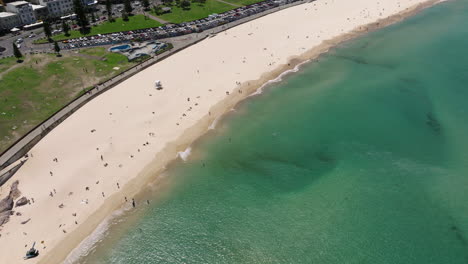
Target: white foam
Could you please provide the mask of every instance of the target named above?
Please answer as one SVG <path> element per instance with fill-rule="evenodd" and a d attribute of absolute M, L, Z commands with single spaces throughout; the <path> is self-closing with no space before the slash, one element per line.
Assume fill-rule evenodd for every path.
<path fill-rule="evenodd" d="M 294 69 L 287 70 L 283 72 L 276 78 L 268 81 L 261 86 L 253 93 L 248 96 L 249 97 L 258 95 L 263 93 L 263 88 L 268 85 L 275 83 L 277 83 L 283 80 L 283 77 L 290 73 L 294 73 L 299 71 L 301 65 L 305 64 L 309 62 L 310 62 L 310 60 L 306 60 L 306 61 L 300 63 L 293 68 Z"/>
<path fill-rule="evenodd" d="M 218 123 L 220 118 L 218 117 L 214 119 L 214 120 L 208 128 L 208 130 L 214 130 L 216 127 L 217 123 Z"/>
<path fill-rule="evenodd" d="M 124 208 L 117 210 L 103 220 L 90 235 L 83 240 L 76 248 L 72 250 L 62 264 L 72 264 L 77 262 L 81 258 L 86 256 L 96 247 L 98 243 L 102 241 L 106 235 L 112 222 L 115 218 L 120 217 L 127 209 Z"/>
<path fill-rule="evenodd" d="M 191 153 L 191 149 L 192 151 L 191 147 L 189 147 L 184 151 L 178 152 L 178 157 L 179 157 L 184 161 L 186 161 L 190 155 Z"/>
<path fill-rule="evenodd" d="M 76 262 L 83 257 L 87 256 L 97 245 L 105 236 L 113 220 L 121 215 L 127 210 L 124 208 L 114 212 L 113 214 L 109 216 L 102 222 L 98 226 L 93 232 L 93 233 L 86 238 L 80 243 L 78 247 L 73 250 L 67 257 L 63 264 L 72 264 Z M 292 69 L 283 72 L 276 78 L 268 81 L 260 87 L 253 93 L 249 95 L 249 97 L 255 95 L 262 94 L 264 87 L 270 84 L 275 83 L 282 81 L 284 76 L 290 73 L 294 73 L 299 71 L 300 67 L 304 64 L 309 62 L 311 60 L 307 60 L 297 65 Z M 177 156 L 179 157 L 184 161 L 186 161 L 190 155 L 192 150 L 191 147 L 187 147 L 184 151 L 178 152 Z M 219 121 L 221 117 L 217 117 L 208 128 L 210 130 L 214 130 Z M 231 109 L 231 111 L 235 111 L 235 109 Z"/>

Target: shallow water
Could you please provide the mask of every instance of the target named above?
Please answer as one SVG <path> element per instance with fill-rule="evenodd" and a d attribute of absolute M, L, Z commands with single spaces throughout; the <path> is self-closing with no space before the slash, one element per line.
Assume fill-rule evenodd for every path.
<path fill-rule="evenodd" d="M 390 263 L 468 263 L 468 51 L 468 1 L 447 2 L 427 10 L 404 22 L 344 44 L 277 84 L 269 87 L 263 94 L 241 104 L 193 147 L 189 159 L 174 166 L 167 172 L 165 184 L 143 199 L 152 200 L 149 206 L 140 201 L 136 213 L 122 217 L 110 229 L 106 237 L 81 263 Z"/>

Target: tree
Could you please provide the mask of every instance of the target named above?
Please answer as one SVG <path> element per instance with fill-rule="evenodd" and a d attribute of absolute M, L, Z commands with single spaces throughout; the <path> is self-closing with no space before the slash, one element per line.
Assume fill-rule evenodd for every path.
<path fill-rule="evenodd" d="M 17 58 L 17 62 L 21 62 L 21 60 L 22 62 L 21 57 L 23 57 L 23 56 L 19 49 L 15 43 L 12 43 L 13 47 L 13 53 L 16 58 Z"/>
<path fill-rule="evenodd" d="M 187 10 L 189 10 L 191 5 L 191 2 L 188 0 L 183 0 L 180 5 L 182 8 L 182 9 Z"/>
<path fill-rule="evenodd" d="M 156 6 L 155 5 L 153 9 L 155 14 L 157 15 L 161 15 L 162 13 L 162 7 L 159 5 Z"/>
<path fill-rule="evenodd" d="M 65 34 L 65 36 L 68 36 L 66 37 L 70 36 L 69 32 L 70 30 L 70 26 L 68 24 L 64 19 L 62 22 L 62 29 Z"/>
<path fill-rule="evenodd" d="M 108 20 L 109 22 L 113 22 L 115 21 L 113 17 L 112 16 L 112 4 L 111 0 L 106 0 L 106 9 L 108 16 Z"/>
<path fill-rule="evenodd" d="M 130 0 L 124 0 L 124 9 L 126 13 L 131 14 L 133 10 L 133 8 L 132 8 Z"/>
<path fill-rule="evenodd" d="M 96 22 L 95 13 L 94 8 L 92 8 L 91 11 L 91 22 L 94 22 L 92 23 Z"/>
<path fill-rule="evenodd" d="M 172 5 L 173 0 L 162 0 L 163 4 L 167 6 L 168 6 Z"/>
<path fill-rule="evenodd" d="M 86 34 L 88 29 L 89 23 L 88 19 L 86 15 L 85 10 L 81 1 L 82 0 L 74 0 L 73 2 L 74 8 L 74 12 L 76 15 L 77 19 L 77 23 L 80 28 L 80 31 L 83 35 Z"/>
<path fill-rule="evenodd" d="M 57 54 L 58 58 L 60 55 L 60 50 L 61 50 L 59 45 L 58 45 L 57 41 L 54 41 L 54 50 Z"/>
<path fill-rule="evenodd" d="M 43 24 L 43 26 L 44 32 L 49 42 L 51 42 L 51 36 L 52 36 L 50 24 L 48 21 L 44 21 Z"/>
<path fill-rule="evenodd" d="M 123 21 L 129 21 L 128 15 L 126 11 L 124 10 L 122 13 L 122 17 Z"/>
<path fill-rule="evenodd" d="M 143 6 L 145 11 L 148 11 L 149 10 L 149 6 L 150 6 L 149 0 L 142 0 L 142 6 Z"/>

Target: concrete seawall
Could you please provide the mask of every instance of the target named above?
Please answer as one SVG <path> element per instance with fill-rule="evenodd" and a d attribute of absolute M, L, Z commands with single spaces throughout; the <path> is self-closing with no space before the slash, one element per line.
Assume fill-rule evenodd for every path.
<path fill-rule="evenodd" d="M 270 9 L 260 13 L 220 26 L 210 29 L 200 33 L 194 33 L 177 37 L 186 40 L 184 44 L 174 48 L 160 55 L 155 55 L 139 64 L 104 82 L 97 85 L 63 107 L 43 122 L 34 128 L 25 135 L 19 139 L 9 148 L 0 154 L 0 186 L 4 184 L 21 166 L 27 159 L 21 162 L 21 165 L 16 165 L 11 170 L 11 165 L 27 154 L 29 150 L 33 147 L 53 129 L 84 105 L 92 99 L 110 89 L 118 84 L 157 62 L 167 58 L 176 53 L 201 41 L 211 35 L 224 31 L 228 29 L 274 12 L 310 1 L 298 1 L 289 4 Z M 158 41 L 172 42 L 171 39 L 163 39 Z"/>

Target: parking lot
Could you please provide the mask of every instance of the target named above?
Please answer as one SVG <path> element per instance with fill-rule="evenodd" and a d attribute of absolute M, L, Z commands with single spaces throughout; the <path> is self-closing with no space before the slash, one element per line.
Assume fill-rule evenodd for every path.
<path fill-rule="evenodd" d="M 104 45 L 111 45 L 125 42 L 153 40 L 169 38 L 194 33 L 199 33 L 212 28 L 230 23 L 241 19 L 250 16 L 263 12 L 270 9 L 291 3 L 301 1 L 299 0 L 286 0 L 282 1 L 272 0 L 267 0 L 253 5 L 240 7 L 221 14 L 213 14 L 206 18 L 174 25 L 166 25 L 161 27 L 144 29 L 121 32 L 76 38 L 63 41 L 63 49 L 71 49 Z"/>
<path fill-rule="evenodd" d="M 196 33 L 200 33 L 216 27 L 225 26 L 227 27 L 245 18 L 254 18 L 270 10 L 294 3 L 304 1 L 302 0 L 268 0 L 248 6 L 239 7 L 221 14 L 213 14 L 206 18 L 179 24 L 170 24 L 159 27 L 127 31 L 89 36 L 66 40 L 60 43 L 62 50 L 69 50 L 97 46 L 103 46 L 136 41 L 159 40 L 163 39 L 170 42 L 176 37 Z M 38 28 L 15 36 L 10 35 L 0 38 L 0 57 L 12 56 L 12 43 L 20 37 L 20 50 L 24 53 L 53 52 L 53 46 L 51 43 L 41 44 L 33 44 L 34 40 L 44 37 L 42 28 Z M 108 19 L 102 12 L 105 11 L 105 6 L 98 6 L 96 13 L 102 19 Z M 61 22 L 59 21 L 51 26 L 56 34 L 61 33 L 60 29 Z M 114 13 L 116 17 L 120 14 L 123 4 L 113 6 Z M 136 6 L 135 13 L 144 11 L 141 6 Z M 5 48 L 3 53 L 1 47 Z"/>

